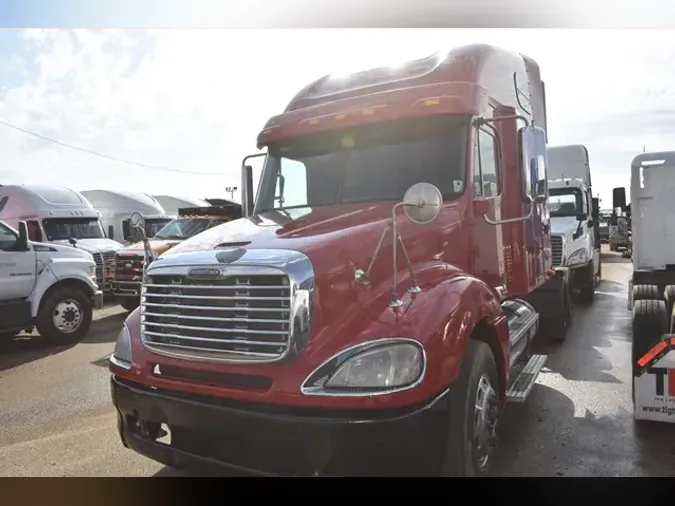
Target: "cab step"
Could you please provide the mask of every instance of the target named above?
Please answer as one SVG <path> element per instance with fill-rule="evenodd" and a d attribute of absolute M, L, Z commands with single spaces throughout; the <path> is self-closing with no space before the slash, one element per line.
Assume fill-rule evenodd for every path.
<path fill-rule="evenodd" d="M 548 355 L 533 355 L 527 363 L 509 389 L 506 394 L 507 401 L 511 402 L 522 403 L 526 400 L 534 385 L 539 374 L 545 365 Z"/>

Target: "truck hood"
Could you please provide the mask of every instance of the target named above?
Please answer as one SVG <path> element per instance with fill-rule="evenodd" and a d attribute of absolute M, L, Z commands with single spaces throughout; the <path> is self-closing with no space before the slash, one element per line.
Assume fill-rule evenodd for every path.
<path fill-rule="evenodd" d="M 74 248 L 69 244 L 66 246 L 54 243 L 49 243 L 31 242 L 38 258 L 42 260 L 60 258 L 70 258 L 87 260 L 94 264 L 93 258 L 90 252 L 79 248 Z"/>
<path fill-rule="evenodd" d="M 84 250 L 92 253 L 96 253 L 110 251 L 116 251 L 122 247 L 121 244 L 113 240 L 106 238 L 102 238 L 100 239 L 80 239 L 78 240 L 75 248 Z M 59 240 L 53 242 L 53 244 L 62 245 L 73 249 L 73 247 L 68 240 Z"/>
<path fill-rule="evenodd" d="M 296 209 L 290 209 L 285 212 L 267 212 L 248 218 L 243 218 L 214 227 L 176 245 L 161 258 L 168 258 L 185 253 L 231 247 L 243 247 L 253 249 L 284 249 L 300 251 L 309 257 L 313 265 L 317 290 L 317 307 L 326 323 L 344 318 L 344 308 L 358 300 L 365 305 L 363 288 L 355 283 L 354 274 L 357 269 L 367 269 L 382 233 L 390 220 L 393 202 L 384 203 L 330 206 Z M 430 226 L 415 225 L 401 214 L 398 219 L 398 230 L 405 244 L 415 271 L 422 265 L 439 265 L 445 248 L 444 239 L 448 241 L 447 234 L 460 225 L 459 207 L 446 205 L 438 222 Z M 388 236 L 371 271 L 369 297 L 375 299 L 386 293 L 386 298 L 392 287 L 391 248 L 391 235 Z M 404 270 L 399 277 L 400 286 L 407 282 L 407 274 Z M 404 268 L 403 256 L 399 254 L 399 269 Z"/>
<path fill-rule="evenodd" d="M 551 225 L 551 233 L 555 235 L 559 235 L 570 236 L 570 240 L 572 235 L 577 229 L 579 222 L 575 217 L 551 217 L 550 221 Z"/>
<path fill-rule="evenodd" d="M 152 251 L 158 255 L 160 255 L 167 251 L 176 245 L 181 243 L 183 241 L 177 240 L 154 240 L 150 239 L 149 242 Z M 126 251 L 138 252 L 139 254 L 143 254 L 143 249 L 144 247 L 143 242 L 138 242 L 124 247 L 123 250 Z"/>

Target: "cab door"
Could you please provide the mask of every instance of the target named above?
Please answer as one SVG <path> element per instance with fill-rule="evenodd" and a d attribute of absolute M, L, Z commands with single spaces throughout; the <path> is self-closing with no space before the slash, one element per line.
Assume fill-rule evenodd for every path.
<path fill-rule="evenodd" d="M 28 297 L 32 291 L 35 283 L 36 269 L 34 252 L 29 244 L 27 251 L 18 251 L 16 247 L 18 243 L 18 235 L 4 223 L 0 222 L 0 301 L 6 301 L 20 299 Z"/>

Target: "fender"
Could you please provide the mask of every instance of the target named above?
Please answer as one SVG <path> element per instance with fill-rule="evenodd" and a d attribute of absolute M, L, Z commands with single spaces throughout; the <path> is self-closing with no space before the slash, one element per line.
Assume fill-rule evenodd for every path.
<path fill-rule="evenodd" d="M 36 275 L 36 282 L 31 297 L 31 314 L 33 318 L 37 317 L 43 298 L 47 291 L 57 284 L 65 281 L 72 280 L 77 281 L 87 287 L 87 296 L 92 297 L 94 293 L 98 290 L 98 286 L 92 278 L 88 276 L 88 269 L 95 265 L 94 262 L 86 259 L 72 258 L 54 258 L 49 263 L 38 262 L 38 267 Z"/>
<path fill-rule="evenodd" d="M 502 347 L 502 353 L 496 352 L 495 359 L 502 377 L 508 353 L 508 334 L 507 325 L 495 293 L 483 282 L 462 272 L 455 267 L 437 262 L 415 266 L 415 275 L 422 291 L 416 294 L 405 292 L 411 280 L 402 273 L 399 290 L 403 305 L 397 308 L 387 306 L 391 296 L 391 284 L 384 281 L 376 286 L 359 287 L 359 296 L 343 309 L 346 317 L 337 324 L 324 327 L 316 334 L 300 357 L 288 364 L 240 365 L 236 366 L 205 362 L 192 362 L 190 369 L 258 376 L 262 375 L 274 378 L 273 392 L 256 392 L 216 386 L 197 385 L 158 377 L 152 374 L 152 364 L 159 362 L 166 365 L 185 366 L 181 360 L 157 356 L 143 347 L 140 337 L 140 307 L 133 311 L 125 321 L 131 335 L 132 368 L 126 371 L 110 365 L 112 373 L 154 386 L 188 392 L 288 405 L 320 406 L 338 409 L 402 408 L 424 402 L 448 388 L 458 376 L 467 344 L 479 322 L 485 322 L 495 333 L 493 349 Z M 346 397 L 305 396 L 300 393 L 300 386 L 312 372 L 333 355 L 357 343 L 389 337 L 407 337 L 419 340 L 425 348 L 427 359 L 426 373 L 421 383 L 414 388 L 392 394 L 354 398 Z"/>

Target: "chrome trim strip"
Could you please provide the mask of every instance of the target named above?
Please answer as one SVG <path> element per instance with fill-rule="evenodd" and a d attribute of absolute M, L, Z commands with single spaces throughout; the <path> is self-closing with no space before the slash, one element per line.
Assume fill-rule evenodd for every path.
<path fill-rule="evenodd" d="M 300 390 L 303 395 L 334 397 L 369 397 L 394 394 L 409 390 L 414 388 L 421 384 L 425 377 L 427 365 L 427 359 L 426 352 L 423 345 L 418 340 L 411 338 L 395 337 L 372 340 L 359 343 L 343 349 L 336 353 L 326 360 L 325 360 L 306 377 L 301 386 Z M 366 392 L 329 392 L 323 389 L 323 385 L 312 387 L 306 385 L 320 370 L 328 365 L 332 361 L 343 355 L 348 354 L 356 356 L 364 352 L 378 348 L 397 344 L 412 344 L 420 349 L 422 356 L 422 368 L 418 379 L 412 383 L 408 385 L 396 387 L 388 390 L 381 390 Z"/>
<path fill-rule="evenodd" d="M 127 370 L 131 369 L 132 365 L 131 363 L 124 360 L 122 360 L 117 357 L 113 354 L 110 355 L 109 359 L 110 363 L 117 367 Z"/>

